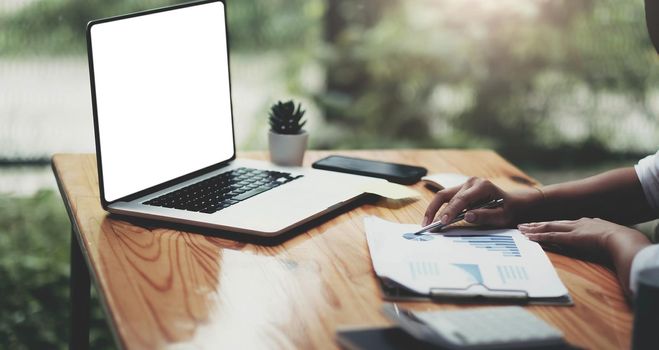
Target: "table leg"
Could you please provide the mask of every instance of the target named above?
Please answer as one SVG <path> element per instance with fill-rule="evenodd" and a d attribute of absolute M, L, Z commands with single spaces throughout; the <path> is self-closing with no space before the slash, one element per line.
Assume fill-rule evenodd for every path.
<path fill-rule="evenodd" d="M 72 350 L 85 349 L 89 349 L 89 330 L 90 308 L 90 275 L 75 232 L 72 230 L 71 234 L 70 255 L 70 307 L 71 317 L 69 347 Z"/>

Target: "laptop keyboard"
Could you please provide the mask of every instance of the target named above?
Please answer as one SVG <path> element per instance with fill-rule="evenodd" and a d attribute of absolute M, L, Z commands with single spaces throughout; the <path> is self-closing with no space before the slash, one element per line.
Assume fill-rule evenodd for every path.
<path fill-rule="evenodd" d="M 205 213 L 213 213 L 288 182 L 303 176 L 293 176 L 289 173 L 247 168 L 245 167 L 222 173 L 204 180 L 144 202 L 143 204 Z"/>

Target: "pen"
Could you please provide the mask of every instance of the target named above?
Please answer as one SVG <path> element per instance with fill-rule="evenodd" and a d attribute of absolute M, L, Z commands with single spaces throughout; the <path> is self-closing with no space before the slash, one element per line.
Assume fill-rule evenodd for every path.
<path fill-rule="evenodd" d="M 489 209 L 498 207 L 503 204 L 503 199 L 497 199 L 490 201 L 483 204 L 466 210 L 461 213 L 454 218 L 451 222 L 444 224 L 440 221 L 435 222 L 428 225 L 422 228 L 418 231 L 412 234 L 415 235 L 420 235 L 428 231 L 438 228 L 440 229 L 446 226 L 450 225 L 459 221 L 463 220 L 465 215 L 467 211 L 477 209 Z"/>

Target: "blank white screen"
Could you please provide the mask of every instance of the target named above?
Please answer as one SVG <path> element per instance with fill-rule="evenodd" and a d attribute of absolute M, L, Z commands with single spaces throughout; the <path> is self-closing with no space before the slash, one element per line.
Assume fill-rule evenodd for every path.
<path fill-rule="evenodd" d="M 224 7 L 222 2 L 200 5 L 92 25 L 90 29 L 101 156 L 105 199 L 111 201 L 231 158 L 235 152 L 233 137 Z"/>

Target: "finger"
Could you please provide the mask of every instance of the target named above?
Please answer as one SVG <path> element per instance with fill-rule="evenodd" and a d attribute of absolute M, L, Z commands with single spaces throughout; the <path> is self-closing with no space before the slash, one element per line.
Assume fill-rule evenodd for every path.
<path fill-rule="evenodd" d="M 534 233 L 526 233 L 525 235 L 531 240 L 539 243 L 548 244 L 556 244 L 563 245 L 569 242 L 571 235 L 567 232 L 560 232 L 548 231 L 550 232 Z"/>
<path fill-rule="evenodd" d="M 574 227 L 574 222 L 570 221 L 553 221 L 549 222 L 545 222 L 526 224 L 522 224 L 518 225 L 518 229 L 523 233 L 531 233 L 556 232 L 564 232 L 571 231 Z"/>
<path fill-rule="evenodd" d="M 572 220 L 553 220 L 555 221 L 537 222 L 532 222 L 519 224 L 521 225 L 531 227 L 536 227 L 545 224 L 549 222 L 563 223 L 564 224 L 576 223 L 576 221 Z"/>
<path fill-rule="evenodd" d="M 475 224 L 489 225 L 496 226 L 505 226 L 506 224 L 505 212 L 503 207 L 500 207 L 492 209 L 476 209 L 468 211 L 465 215 L 465 221 Z"/>
<path fill-rule="evenodd" d="M 442 223 L 446 224 L 455 218 L 460 213 L 474 203 L 481 202 L 493 199 L 494 195 L 490 192 L 488 188 L 481 186 L 476 186 L 464 189 L 457 193 L 449 202 L 440 214 Z"/>
<path fill-rule="evenodd" d="M 460 190 L 461 186 L 457 186 L 437 192 L 435 196 L 429 205 L 424 215 L 422 225 L 425 226 L 432 222 L 437 212 L 442 205 L 447 202 Z"/>
<path fill-rule="evenodd" d="M 446 200 L 446 204 L 447 205 L 442 208 L 440 206 L 439 215 L 439 221 L 443 223 L 444 223 L 448 220 L 445 219 L 445 213 L 448 206 L 451 202 L 455 201 L 456 197 L 458 196 L 462 196 L 465 190 L 471 186 L 470 184 L 464 184 L 464 185 L 460 187 L 456 193 L 447 201 Z"/>

